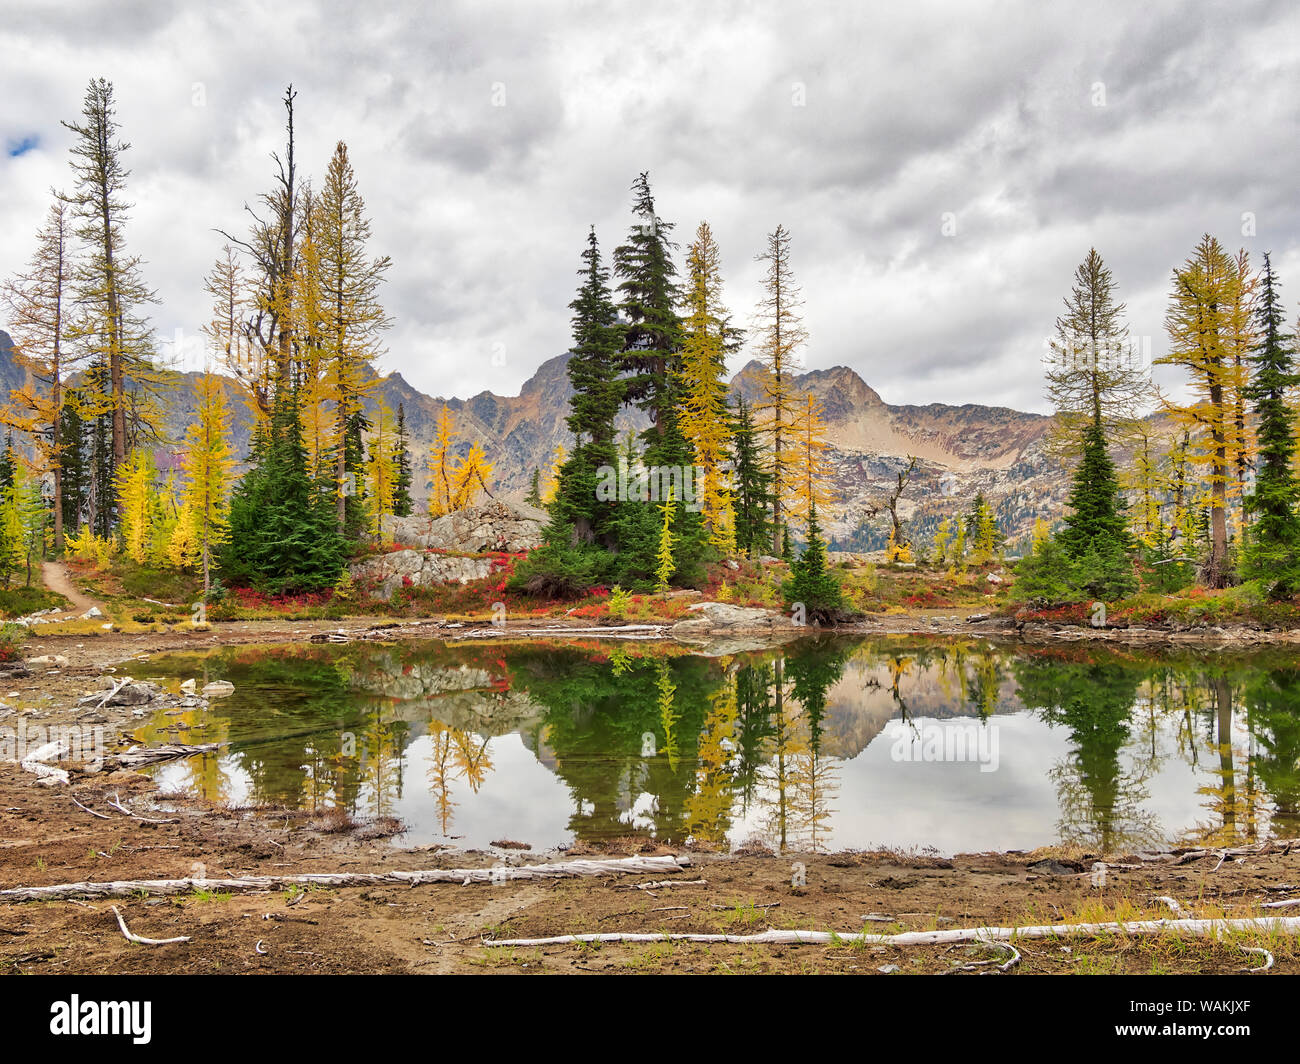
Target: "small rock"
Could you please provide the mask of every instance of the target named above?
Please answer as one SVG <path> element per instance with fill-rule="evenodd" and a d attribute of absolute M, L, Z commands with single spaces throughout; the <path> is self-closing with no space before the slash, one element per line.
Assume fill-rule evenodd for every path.
<path fill-rule="evenodd" d="M 228 681 L 220 680 L 208 683 L 202 689 L 202 695 L 209 697 L 224 697 L 234 693 L 234 684 Z"/>
<path fill-rule="evenodd" d="M 195 679 L 191 678 L 182 682 L 179 687 L 180 691 L 186 694 L 192 694 L 196 691 L 197 685 Z"/>
<path fill-rule="evenodd" d="M 85 620 L 94 619 L 104 616 L 103 612 L 96 606 L 91 606 L 86 612 L 81 615 L 81 619 Z"/>
<path fill-rule="evenodd" d="M 877 968 L 877 971 L 883 974 L 892 974 L 900 971 L 899 966 L 892 964 L 886 964 Z"/>
<path fill-rule="evenodd" d="M 28 665 L 39 665 L 55 667 L 62 667 L 68 665 L 69 659 L 62 655 L 54 654 L 47 654 L 27 659 Z"/>

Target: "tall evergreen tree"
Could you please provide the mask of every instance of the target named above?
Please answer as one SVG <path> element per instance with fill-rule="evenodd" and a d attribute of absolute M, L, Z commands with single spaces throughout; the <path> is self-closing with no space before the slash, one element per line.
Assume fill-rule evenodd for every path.
<path fill-rule="evenodd" d="M 1295 416 L 1288 401 L 1300 379 L 1296 371 L 1294 337 L 1284 332 L 1284 316 L 1269 255 L 1265 253 L 1261 297 L 1256 312 L 1260 340 L 1251 357 L 1253 375 L 1246 391 L 1258 424 L 1259 464 L 1251 507 L 1256 518 L 1246 545 L 1243 570 L 1246 576 L 1267 582 L 1272 597 L 1286 598 L 1300 590 L 1300 517 L 1297 513 L 1300 493 L 1293 466 L 1296 450 Z"/>
<path fill-rule="evenodd" d="M 124 200 L 126 181 L 130 173 L 122 160 L 130 145 L 121 139 L 115 110 L 113 85 L 101 77 L 90 82 L 83 103 L 82 122 L 62 124 L 76 136 L 70 149 L 76 182 L 69 199 L 79 235 L 88 251 L 76 270 L 76 298 L 83 311 L 73 333 L 106 368 L 101 395 L 112 425 L 108 475 L 110 480 L 125 462 L 130 445 L 129 417 L 147 408 L 128 403 L 130 388 L 149 390 L 161 382 L 152 362 L 152 333 L 142 310 L 156 299 L 141 277 L 141 259 L 126 252 L 124 227 L 131 205 Z M 105 511 L 112 506 L 107 498 L 100 503 Z"/>
<path fill-rule="evenodd" d="M 770 476 L 764 467 L 751 410 L 740 396 L 732 425 L 734 464 L 734 483 L 735 535 L 737 548 L 747 555 L 764 554 L 772 543 L 771 516 L 772 497 Z"/>
<path fill-rule="evenodd" d="M 87 427 L 81 415 L 79 394 L 70 390 L 65 396 L 63 413 L 60 422 L 59 457 L 61 472 L 63 526 L 66 532 L 75 533 L 79 531 L 83 515 L 86 511 L 90 474 L 87 446 Z"/>
<path fill-rule="evenodd" d="M 344 439 L 344 473 L 348 490 L 342 498 L 344 505 L 344 522 L 340 532 L 345 538 L 355 540 L 361 537 L 369 527 L 368 495 L 364 473 L 365 465 L 364 433 L 372 426 L 362 409 L 356 409 L 348 416 Z M 336 521 L 338 499 L 336 496 Z"/>
<path fill-rule="evenodd" d="M 673 256 L 677 246 L 669 239 L 674 226 L 657 215 L 646 171 L 633 183 L 635 221 L 626 242 L 614 251 L 614 270 L 619 280 L 620 309 L 624 320 L 622 367 L 626 370 L 626 397 L 650 416 L 651 424 L 643 435 L 646 462 L 651 465 L 684 465 L 689 455 L 677 423 L 682 325 L 676 310 L 681 298 Z"/>
<path fill-rule="evenodd" d="M 610 540 L 616 500 L 597 500 L 597 480 L 602 467 L 613 468 L 617 458 L 615 417 L 624 400 L 624 383 L 620 376 L 619 358 L 623 343 L 623 330 L 610 294 L 608 270 L 604 267 L 594 227 L 590 229 L 582 257 L 582 286 L 571 304 L 574 341 L 566 371 L 573 388 L 566 422 L 574 438 L 574 449 L 559 471 L 554 510 L 580 541 Z"/>
<path fill-rule="evenodd" d="M 393 513 L 400 517 L 410 516 L 413 510 L 413 503 L 410 491 L 412 484 L 412 458 L 406 429 L 403 404 L 399 402 L 396 424 L 395 461 L 395 476 L 393 488 Z"/>
<path fill-rule="evenodd" d="M 3 452 L 0 452 L 0 490 L 7 489 L 13 486 L 17 475 L 18 467 L 17 456 L 14 447 L 13 431 L 9 430 L 6 434 Z"/>

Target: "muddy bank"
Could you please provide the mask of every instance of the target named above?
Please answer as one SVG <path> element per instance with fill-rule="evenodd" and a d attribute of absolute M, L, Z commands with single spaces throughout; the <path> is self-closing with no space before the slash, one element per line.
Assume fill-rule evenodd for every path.
<path fill-rule="evenodd" d="M 1078 852 L 961 855 L 948 859 L 924 853 L 885 852 L 779 856 L 742 847 L 736 855 L 689 853 L 690 867 L 671 877 L 684 885 L 637 889 L 655 876 L 325 889 L 226 894 L 197 890 L 176 897 L 0 904 L 0 969 L 10 973 L 164 972 L 169 973 L 823 972 L 974 973 L 963 966 L 991 957 L 986 947 L 863 947 L 630 944 L 497 949 L 483 945 L 484 937 L 532 937 L 605 931 L 672 931 L 750 934 L 770 928 L 893 931 L 1170 915 L 1157 896 L 1174 897 L 1195 916 L 1258 915 L 1260 903 L 1290 895 L 1284 886 L 1300 882 L 1300 852 L 1269 852 L 1221 862 L 1216 854 L 1155 862 L 1114 854 L 1105 887 L 1094 886 L 1089 870 L 1098 855 Z M 142 878 L 229 877 L 310 871 L 376 871 L 520 864 L 598 854 L 677 853 L 639 839 L 536 855 L 506 840 L 489 851 L 402 850 L 386 842 L 394 824 L 358 822 L 333 814 L 270 808 L 227 809 L 187 799 L 156 800 L 139 774 L 120 773 L 68 789 L 32 786 L 12 765 L 0 767 L 0 884 L 7 886 Z M 1020 943 L 1022 973 L 1235 971 L 1261 963 L 1233 941 L 1151 941 L 1123 938 Z M 133 933 L 156 938 L 190 936 L 191 942 L 160 946 L 131 945 L 120 933 L 109 906 L 116 903 Z M 1300 972 L 1300 953 L 1292 940 L 1268 940 L 1277 973 Z M 115 796 L 125 809 L 166 823 L 148 823 L 120 814 L 110 802 Z M 804 865 L 805 885 L 792 884 L 794 861 Z"/>

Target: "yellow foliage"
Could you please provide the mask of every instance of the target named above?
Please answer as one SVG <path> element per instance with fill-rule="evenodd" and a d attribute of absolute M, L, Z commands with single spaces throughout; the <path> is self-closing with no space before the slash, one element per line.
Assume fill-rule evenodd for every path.
<path fill-rule="evenodd" d="M 900 544 L 896 542 L 892 529 L 891 530 L 886 548 L 886 561 L 897 563 L 911 563 L 916 560 L 909 544 L 905 543 Z"/>
<path fill-rule="evenodd" d="M 179 569 L 191 569 L 202 561 L 202 549 L 196 532 L 194 512 L 189 505 L 184 505 L 176 520 L 167 544 L 166 556 L 168 563 Z"/>
<path fill-rule="evenodd" d="M 148 558 L 152 541 L 155 490 L 154 479 L 156 473 L 152 457 L 144 448 L 137 448 L 131 454 L 124 466 L 118 471 L 116 479 L 121 527 L 121 535 L 125 553 L 138 564 L 144 564 Z"/>
<path fill-rule="evenodd" d="M 728 310 L 721 304 L 719 250 L 707 222 L 701 222 L 688 254 L 690 282 L 687 294 L 688 315 L 685 324 L 680 373 L 684 394 L 680 414 L 680 427 L 692 450 L 703 478 L 696 486 L 701 513 L 713 545 L 726 556 L 735 552 L 733 501 L 721 468 L 728 455 L 731 432 L 727 408 L 726 353 Z"/>
<path fill-rule="evenodd" d="M 393 413 L 381 398 L 373 424 L 373 434 L 370 443 L 370 494 L 376 535 L 383 535 L 383 517 L 393 514 L 400 443 L 396 435 Z"/>
<path fill-rule="evenodd" d="M 476 440 L 467 455 L 459 460 L 453 474 L 453 501 L 455 509 L 461 509 L 474 504 L 480 491 L 488 491 L 487 482 L 491 475 L 493 467 L 487 460 L 481 445 Z"/>
<path fill-rule="evenodd" d="M 113 553 L 113 545 L 111 540 L 93 535 L 90 525 L 86 524 L 78 534 L 67 536 L 65 544 L 67 550 L 75 559 L 92 562 L 99 569 L 107 568 Z"/>
<path fill-rule="evenodd" d="M 670 487 L 667 498 L 661 505 L 662 523 L 657 555 L 656 582 L 656 592 L 663 593 L 669 589 L 669 580 L 675 570 L 672 548 L 675 538 L 671 530 L 675 511 L 674 493 Z"/>
<path fill-rule="evenodd" d="M 435 518 L 446 515 L 452 508 L 453 459 L 451 453 L 454 429 L 453 417 L 446 403 L 443 403 L 435 431 L 435 435 L 428 462 L 432 483 L 429 499 L 430 515 Z"/>
<path fill-rule="evenodd" d="M 546 485 L 542 493 L 542 500 L 544 505 L 549 505 L 555 499 L 559 484 L 559 474 L 567 458 L 566 450 L 562 444 L 557 444 L 552 467 L 548 474 Z"/>
<path fill-rule="evenodd" d="M 793 485 L 794 493 L 790 506 L 791 514 L 806 523 L 813 506 L 823 510 L 836 497 L 828 482 L 833 471 L 824 454 L 827 448 L 822 403 L 809 393 L 800 407 L 793 437 L 796 478 Z"/>

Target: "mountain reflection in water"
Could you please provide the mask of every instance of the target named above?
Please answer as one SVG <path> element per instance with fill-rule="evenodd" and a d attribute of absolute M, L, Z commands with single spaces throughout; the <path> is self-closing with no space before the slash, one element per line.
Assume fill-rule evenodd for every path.
<path fill-rule="evenodd" d="M 217 800 L 342 808 L 359 817 L 396 815 L 409 826 L 403 845 L 451 841 L 468 848 L 507 838 L 542 847 L 632 835 L 720 850 L 753 839 L 784 852 L 915 846 L 947 853 L 1070 843 L 1109 853 L 1187 840 L 1219 845 L 1296 832 L 1300 792 L 1300 670 L 1280 654 L 1142 656 L 1076 647 L 1036 653 L 967 642 L 899 638 L 869 641 L 822 638 L 768 652 L 712 657 L 654 644 L 518 642 L 239 648 L 156 659 L 143 672 L 174 686 L 186 678 L 231 680 L 236 693 L 203 709 L 158 714 L 136 730 L 140 741 L 225 742 L 222 752 L 157 767 L 160 785 Z"/>

